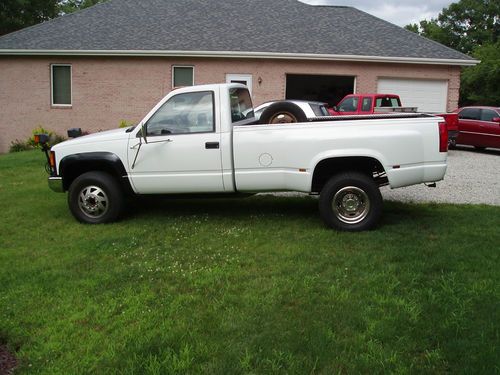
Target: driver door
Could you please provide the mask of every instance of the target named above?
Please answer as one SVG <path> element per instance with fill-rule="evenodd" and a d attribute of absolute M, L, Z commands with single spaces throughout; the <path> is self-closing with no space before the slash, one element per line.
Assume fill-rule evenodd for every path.
<path fill-rule="evenodd" d="M 199 92 L 182 93 L 172 97 L 159 108 L 149 119 L 146 124 L 147 134 L 147 144 L 142 138 L 142 144 L 139 149 L 140 138 L 132 138 L 129 145 L 128 155 L 130 180 L 139 194 L 158 194 L 212 192 L 224 192 L 222 173 L 220 145 L 220 132 L 216 131 L 216 124 L 214 92 L 210 91 Z"/>

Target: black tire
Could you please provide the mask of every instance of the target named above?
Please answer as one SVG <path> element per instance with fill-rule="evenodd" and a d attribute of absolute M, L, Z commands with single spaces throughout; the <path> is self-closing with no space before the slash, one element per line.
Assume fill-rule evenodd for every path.
<path fill-rule="evenodd" d="M 448 144 L 448 148 L 451 149 L 456 149 L 456 139 L 449 139 Z"/>
<path fill-rule="evenodd" d="M 122 211 L 124 198 L 122 190 L 115 178 L 108 174 L 99 171 L 88 172 L 81 175 L 74 180 L 69 189 L 68 198 L 68 204 L 71 212 L 78 221 L 89 224 L 97 224 L 113 222 L 118 218 Z"/>
<path fill-rule="evenodd" d="M 259 124 L 283 124 L 290 123 L 303 122 L 307 121 L 307 117 L 300 107 L 293 103 L 287 102 L 276 102 L 271 105 L 264 110 L 259 120 Z"/>
<path fill-rule="evenodd" d="M 326 225 L 332 228 L 344 231 L 362 231 L 374 228 L 378 223 L 382 213 L 383 206 L 383 202 L 381 194 L 377 185 L 368 175 L 356 172 L 346 172 L 334 176 L 326 183 L 321 192 L 319 200 L 319 208 L 320 214 Z"/>

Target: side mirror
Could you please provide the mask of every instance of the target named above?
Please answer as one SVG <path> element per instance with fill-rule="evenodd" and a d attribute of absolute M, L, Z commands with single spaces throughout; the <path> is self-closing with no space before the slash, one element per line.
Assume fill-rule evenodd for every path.
<path fill-rule="evenodd" d="M 492 122 L 495 122 L 500 124 L 500 117 L 496 117 L 492 119 Z"/>
<path fill-rule="evenodd" d="M 34 141 L 35 145 L 37 145 L 46 146 L 49 141 L 49 135 L 47 134 L 35 134 L 34 137 Z"/>
<path fill-rule="evenodd" d="M 332 109 L 336 112 L 338 112 L 339 111 L 337 106 L 333 106 Z"/>
<path fill-rule="evenodd" d="M 145 140 L 143 141 L 147 144 L 148 143 L 147 138 L 147 127 L 146 123 L 143 123 L 141 126 L 141 137 Z"/>
<path fill-rule="evenodd" d="M 81 128 L 70 128 L 72 129 L 68 129 L 67 133 L 69 138 L 76 138 L 82 136 L 82 132 Z"/>

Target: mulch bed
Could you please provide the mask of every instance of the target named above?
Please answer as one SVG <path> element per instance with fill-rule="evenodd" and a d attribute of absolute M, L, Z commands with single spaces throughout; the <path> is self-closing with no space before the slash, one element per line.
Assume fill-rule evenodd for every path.
<path fill-rule="evenodd" d="M 17 361 L 15 357 L 12 353 L 8 351 L 6 346 L 4 345 L 0 345 L 0 375 L 9 375 L 13 374 L 13 370 L 17 365 Z"/>

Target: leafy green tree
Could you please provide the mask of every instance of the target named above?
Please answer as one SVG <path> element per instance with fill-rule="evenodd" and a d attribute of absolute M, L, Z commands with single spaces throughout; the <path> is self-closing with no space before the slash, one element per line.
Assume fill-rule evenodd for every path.
<path fill-rule="evenodd" d="M 418 24 L 411 24 L 404 27 L 411 31 L 416 32 L 425 37 L 432 39 L 457 50 L 464 53 L 471 54 L 475 46 L 490 43 L 494 43 L 500 38 L 500 1 L 496 0 L 460 0 L 459 2 L 451 4 L 448 8 L 444 8 L 437 18 L 429 21 L 423 20 Z"/>
<path fill-rule="evenodd" d="M 71 13 L 75 11 L 89 7 L 103 1 L 104 0 L 0 0 L 0 36 L 5 34 L 30 26 L 43 22 L 61 15 Z"/>
<path fill-rule="evenodd" d="M 411 24 L 404 27 L 409 30 L 459 51 L 473 56 L 482 62 L 476 66 L 465 68 L 461 78 L 461 90 L 460 101 L 461 105 L 469 104 L 500 105 L 500 0 L 461 0 L 443 9 L 436 19 L 423 20 L 416 24 Z"/>
<path fill-rule="evenodd" d="M 461 88 L 460 96 L 462 105 L 478 104 L 496 106 L 500 106 L 500 39 L 494 44 L 486 44 L 476 47 L 473 52 L 473 56 L 482 62 L 478 65 L 464 69 L 461 79 Z"/>
<path fill-rule="evenodd" d="M 59 14 L 58 0 L 0 0 L 0 35 L 2 35 L 21 29 L 25 27 L 37 24 L 55 17 Z"/>

